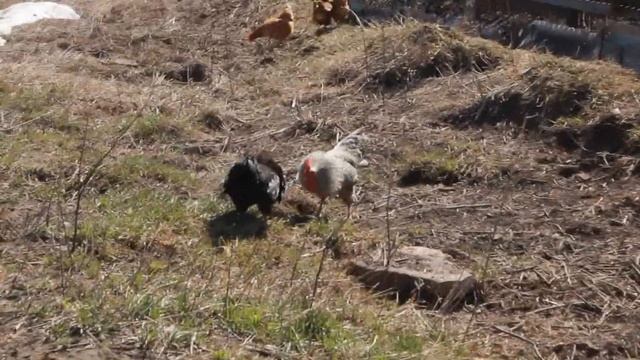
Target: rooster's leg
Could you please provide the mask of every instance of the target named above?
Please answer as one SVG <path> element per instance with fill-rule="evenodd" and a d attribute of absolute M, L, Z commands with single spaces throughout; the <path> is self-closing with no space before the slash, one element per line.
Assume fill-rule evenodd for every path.
<path fill-rule="evenodd" d="M 318 210 L 316 216 L 319 217 L 320 217 L 320 216 L 322 212 L 323 207 L 325 200 L 325 198 L 321 198 Z"/>
<path fill-rule="evenodd" d="M 350 219 L 351 217 L 351 204 L 349 204 L 351 203 L 347 204 L 347 219 Z"/>

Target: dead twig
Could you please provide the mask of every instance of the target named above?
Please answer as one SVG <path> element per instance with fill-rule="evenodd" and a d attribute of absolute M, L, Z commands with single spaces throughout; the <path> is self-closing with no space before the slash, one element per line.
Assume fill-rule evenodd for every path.
<path fill-rule="evenodd" d="M 536 357 L 541 360 L 544 360 L 544 358 L 541 354 L 536 343 L 532 340 L 521 335 L 515 333 L 507 329 L 502 328 L 496 325 L 492 325 L 491 327 L 496 330 L 525 342 L 529 344 L 533 347 Z"/>
<path fill-rule="evenodd" d="M 445 210 L 469 208 L 484 208 L 491 207 L 491 204 L 485 203 L 481 203 L 477 204 L 464 204 L 445 206 L 437 208 L 432 208 L 435 209 L 441 209 Z"/>
<path fill-rule="evenodd" d="M 243 344 L 243 347 L 252 352 L 264 357 L 268 357 L 278 359 L 282 359 L 289 358 L 290 356 L 282 352 L 273 346 L 268 345 L 260 346 L 253 344 L 246 343 L 248 344 Z"/>
<path fill-rule="evenodd" d="M 140 116 L 136 116 L 122 128 L 119 134 L 114 139 L 109 147 L 93 164 L 82 180 L 79 179 L 78 184 L 74 187 L 77 191 L 76 196 L 76 202 L 74 210 L 72 245 L 70 252 L 74 252 L 79 244 L 78 234 L 79 216 L 81 208 L 81 200 L 85 190 L 97 171 L 102 165 L 106 159 L 113 151 L 120 141 L 137 121 Z M 83 146 L 81 152 L 79 166 L 80 166 L 83 159 L 85 146 Z"/>
<path fill-rule="evenodd" d="M 97 171 L 103 164 L 106 159 L 114 150 L 121 140 L 142 116 L 142 113 L 151 99 L 151 94 L 143 105 L 136 113 L 136 115 L 122 128 L 120 130 L 118 134 L 112 141 L 109 147 L 93 164 L 83 179 L 78 175 L 78 180 L 76 185 L 71 188 L 76 190 L 76 201 L 74 210 L 72 244 L 70 251 L 72 254 L 80 244 L 78 237 L 79 219 L 82 197 L 88 185 L 95 175 Z M 81 168 L 86 149 L 86 132 L 85 132 L 78 165 Z M 87 124 L 86 131 L 88 131 L 88 119 Z"/>

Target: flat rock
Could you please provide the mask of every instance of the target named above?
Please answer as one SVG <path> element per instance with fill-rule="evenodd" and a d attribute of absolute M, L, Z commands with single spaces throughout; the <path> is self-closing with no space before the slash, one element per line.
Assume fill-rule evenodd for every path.
<path fill-rule="evenodd" d="M 470 272 L 455 265 L 450 256 L 439 250 L 423 247 L 411 246 L 401 248 L 397 250 L 389 267 L 381 266 L 382 262 L 365 261 L 352 261 L 348 267 L 347 274 L 355 277 L 367 287 L 377 292 L 385 293 L 397 299 L 399 303 L 404 303 L 413 298 L 416 302 L 433 308 L 437 308 L 446 313 L 460 309 L 465 303 L 474 304 L 481 302 L 483 297 L 481 286 L 474 276 Z"/>

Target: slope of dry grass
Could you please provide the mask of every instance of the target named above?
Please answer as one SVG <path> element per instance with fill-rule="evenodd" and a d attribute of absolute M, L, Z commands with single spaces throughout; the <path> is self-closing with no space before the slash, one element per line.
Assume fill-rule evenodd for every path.
<path fill-rule="evenodd" d="M 275 48 L 243 42 L 246 29 L 274 11 L 274 2 L 127 1 L 107 2 L 69 0 L 84 16 L 79 22 L 41 22 L 16 31 L 2 50 L 0 97 L 0 329 L 5 338 L 0 353 L 11 356 L 171 358 L 408 358 L 535 357 L 534 346 L 544 357 L 581 355 L 638 356 L 637 322 L 640 287 L 637 156 L 630 144 L 638 137 L 638 76 L 609 64 L 579 62 L 510 49 L 421 23 L 387 24 L 364 28 L 345 26 L 315 37 L 307 3 L 294 2 L 297 31 L 289 42 Z M 290 177 L 299 159 L 310 150 L 330 147 L 337 136 L 363 125 L 373 138 L 366 151 L 371 166 L 363 169 L 355 217 L 341 229 L 333 256 L 326 260 L 315 299 L 312 294 L 324 242 L 345 212 L 338 202 L 329 204 L 329 219 L 297 224 L 291 221 L 298 209 L 315 201 L 292 185 L 278 217 L 269 220 L 266 235 L 213 246 L 210 231 L 215 219 L 230 210 L 229 202 L 218 197 L 219 186 L 230 164 L 244 152 L 264 148 L 273 150 Z M 489 303 L 448 317 L 367 293 L 343 273 L 346 260 L 377 250 L 385 238 L 386 190 L 413 170 L 420 180 L 391 189 L 390 232 L 403 244 L 420 244 L 445 250 L 485 279 Z M 631 139 L 624 151 L 612 154 L 562 150 L 553 138 L 522 130 L 520 122 L 494 115 L 527 113 L 547 125 L 582 129 L 617 107 Z M 207 65 L 209 78 L 203 83 L 178 83 L 161 75 L 194 61 Z M 507 89 L 531 101 L 518 103 L 510 114 L 497 99 Z M 78 226 L 73 226 L 79 186 L 94 166 L 98 165 L 81 198 Z M 576 111 L 563 112 L 579 89 L 587 90 Z M 453 115 L 478 118 L 478 123 L 450 122 Z M 494 106 L 487 116 L 476 116 L 482 103 Z M 75 230 L 81 249 L 69 253 Z M 576 171 L 566 177 L 566 167 Z"/>

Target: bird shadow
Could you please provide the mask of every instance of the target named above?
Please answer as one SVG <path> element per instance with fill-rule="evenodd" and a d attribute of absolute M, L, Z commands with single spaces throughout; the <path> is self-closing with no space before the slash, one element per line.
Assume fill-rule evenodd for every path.
<path fill-rule="evenodd" d="M 330 26 L 332 25 L 328 26 L 323 26 L 319 28 L 315 31 L 315 35 L 319 37 L 320 36 L 328 34 L 332 32 L 337 29 L 337 26 L 336 25 Z"/>
<path fill-rule="evenodd" d="M 211 240 L 214 247 L 223 246 L 227 240 L 243 239 L 258 238 L 266 236 L 267 230 L 267 224 L 265 220 L 253 214 L 231 211 L 226 213 L 212 217 L 207 222 L 207 232 Z"/>
<path fill-rule="evenodd" d="M 306 215 L 292 214 L 290 215 L 289 215 L 285 218 L 291 226 L 295 226 L 302 225 L 306 224 L 318 218 L 314 217 L 316 216 Z"/>
<path fill-rule="evenodd" d="M 276 208 L 271 215 L 273 218 L 277 218 L 282 219 L 292 226 L 302 225 L 312 221 L 317 218 L 313 215 L 305 214 L 291 213 L 281 208 Z"/>

